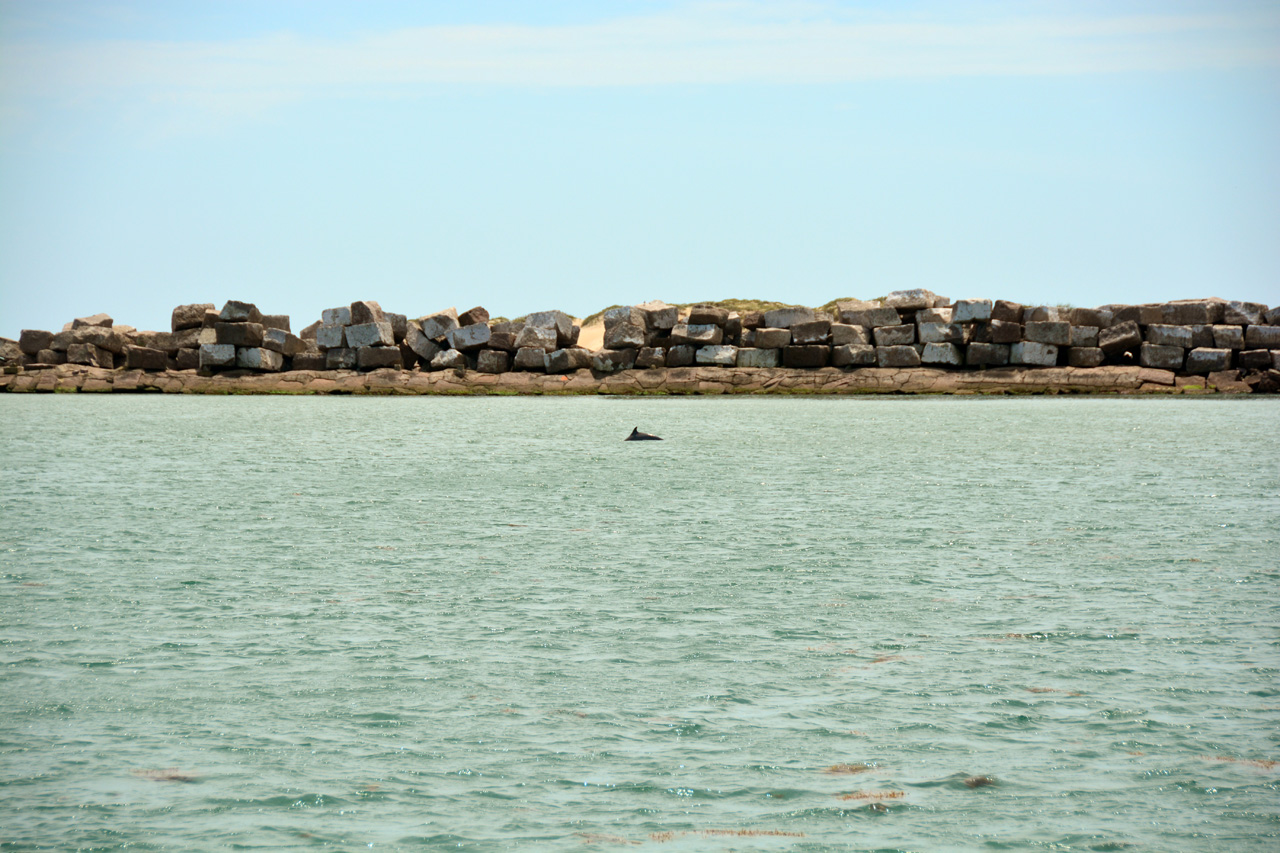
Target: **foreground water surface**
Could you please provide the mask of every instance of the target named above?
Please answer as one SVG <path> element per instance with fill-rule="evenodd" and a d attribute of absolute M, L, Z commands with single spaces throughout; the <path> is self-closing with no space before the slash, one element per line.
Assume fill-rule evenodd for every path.
<path fill-rule="evenodd" d="M 1275 850 L 1280 832 L 1280 401 L 1105 399 L 467 399 L 83 397 L 3 395 L 0 415 L 0 849 L 785 850 Z M 621 443 L 634 425 L 666 441 Z"/>

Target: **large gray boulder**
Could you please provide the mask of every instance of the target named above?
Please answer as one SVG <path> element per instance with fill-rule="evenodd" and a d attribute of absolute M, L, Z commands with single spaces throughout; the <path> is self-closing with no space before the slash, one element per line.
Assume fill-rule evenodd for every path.
<path fill-rule="evenodd" d="M 825 366 L 829 363 L 832 347 L 823 345 L 794 345 L 783 348 L 782 353 L 783 366 L 787 368 L 819 368 Z"/>
<path fill-rule="evenodd" d="M 23 329 L 20 333 L 20 337 L 18 343 L 19 349 L 23 354 L 34 355 L 44 349 L 51 349 L 54 336 L 53 332 L 42 330 L 35 330 Z"/>
<path fill-rule="evenodd" d="M 98 367 L 114 368 L 114 354 L 93 344 L 78 342 L 70 344 L 66 352 L 66 363 Z"/>
<path fill-rule="evenodd" d="M 1099 332 L 1098 346 L 1109 356 L 1115 356 L 1125 352 L 1137 353 L 1142 343 L 1142 336 L 1137 323 L 1131 320 L 1127 320 L 1116 324 Z"/>
<path fill-rule="evenodd" d="M 888 347 L 906 346 L 915 342 L 915 326 L 911 324 L 901 324 L 894 326 L 883 326 L 875 328 L 873 333 L 876 346 L 881 348 Z"/>
<path fill-rule="evenodd" d="M 91 344 L 115 354 L 123 354 L 124 346 L 129 342 L 126 336 L 107 326 L 82 326 L 70 332 L 72 342 Z M 57 349 L 57 345 L 51 342 L 51 348 Z"/>
<path fill-rule="evenodd" d="M 452 348 L 463 351 L 477 350 L 486 347 L 491 337 L 491 331 L 488 323 L 475 323 L 447 332 L 446 339 Z"/>
<path fill-rule="evenodd" d="M 203 369 L 221 369 L 234 367 L 236 362 L 236 349 L 234 345 L 214 344 L 202 344 L 199 350 L 199 366 Z"/>
<path fill-rule="evenodd" d="M 556 333 L 558 346 L 568 346 L 575 340 L 573 319 L 563 312 L 556 310 L 551 311 L 535 312 L 526 316 L 525 320 L 526 326 L 555 329 Z"/>
<path fill-rule="evenodd" d="M 1213 347 L 1231 349 L 1244 349 L 1244 329 L 1238 325 L 1211 325 L 1213 337 Z"/>
<path fill-rule="evenodd" d="M 1269 369 L 1272 365 L 1271 351 L 1266 349 L 1248 349 L 1237 352 L 1237 366 L 1243 369 Z"/>
<path fill-rule="evenodd" d="M 1080 326 L 1103 328 L 1112 325 L 1112 311 L 1096 308 L 1071 308 L 1066 317 L 1073 327 Z"/>
<path fill-rule="evenodd" d="M 806 322 L 794 324 L 790 329 L 792 346 L 825 345 L 831 343 L 831 321 L 825 317 Z"/>
<path fill-rule="evenodd" d="M 1025 341 L 1060 346 L 1070 346 L 1070 325 L 1067 321 L 1051 320 L 1032 320 L 1025 323 L 1023 333 Z"/>
<path fill-rule="evenodd" d="M 992 317 L 992 300 L 957 300 L 953 307 L 952 322 L 965 323 L 980 321 L 989 321 Z"/>
<path fill-rule="evenodd" d="M 917 288 L 890 292 L 885 298 L 884 305 L 898 311 L 907 312 L 945 305 L 948 301 L 945 297 L 941 297 L 929 290 Z"/>
<path fill-rule="evenodd" d="M 738 348 L 736 352 L 736 366 L 754 368 L 775 368 L 779 366 L 781 361 L 780 349 Z"/>
<path fill-rule="evenodd" d="M 1058 346 L 1039 342 L 1023 341 L 1010 346 L 1010 363 L 1031 366 L 1056 366 L 1058 355 Z"/>
<path fill-rule="evenodd" d="M 279 372 L 283 367 L 284 360 L 282 354 L 260 347 L 236 347 L 236 368 L 269 372 Z"/>
<path fill-rule="evenodd" d="M 400 369 L 404 366 L 402 353 L 398 346 L 362 346 L 357 349 L 357 368 L 361 370 L 370 370 L 382 368 L 393 368 Z"/>
<path fill-rule="evenodd" d="M 1070 333 L 1070 346 L 1075 347 L 1096 348 L 1097 345 L 1100 328 L 1095 326 L 1082 326 L 1072 325 Z"/>
<path fill-rule="evenodd" d="M 526 324 L 516 336 L 515 345 L 517 349 L 538 348 L 545 352 L 556 350 L 558 340 L 556 330 L 552 327 L 546 327 Z"/>
<path fill-rule="evenodd" d="M 1192 329 L 1188 326 L 1182 326 L 1159 324 L 1153 324 L 1146 327 L 1146 342 L 1162 346 L 1173 346 L 1185 348 L 1192 346 Z"/>
<path fill-rule="evenodd" d="M 884 368 L 892 367 L 899 368 L 920 366 L 920 353 L 914 346 L 906 345 L 892 345 L 888 346 L 878 345 L 876 349 L 877 366 Z"/>
<path fill-rule="evenodd" d="M 590 366 L 593 371 L 604 373 L 611 373 L 631 368 L 636 365 L 637 351 L 634 347 L 625 349 L 603 349 L 592 354 L 590 360 Z"/>
<path fill-rule="evenodd" d="M 449 332 L 460 327 L 456 309 L 451 307 L 444 310 L 418 318 L 417 323 L 421 331 L 425 336 L 438 343 L 443 342 Z"/>
<path fill-rule="evenodd" d="M 566 373 L 591 366 L 591 353 L 586 349 L 574 347 L 570 347 L 556 350 L 546 355 L 546 372 L 553 374 Z"/>
<path fill-rule="evenodd" d="M 171 317 L 171 331 L 175 332 L 189 328 L 197 328 L 202 327 L 205 313 L 215 309 L 215 305 L 211 303 L 200 303 L 176 306 L 173 310 Z"/>
<path fill-rule="evenodd" d="M 694 363 L 695 351 L 695 347 L 688 344 L 678 344 L 667 347 L 666 357 L 666 367 L 678 367 L 690 366 Z"/>
<path fill-rule="evenodd" d="M 1245 329 L 1245 349 L 1255 349 L 1259 348 L 1272 349 L 1280 348 L 1280 326 L 1250 325 Z"/>
<path fill-rule="evenodd" d="M 322 325 L 336 325 L 341 326 L 352 325 L 351 311 L 349 306 L 340 307 L 322 310 L 321 321 Z"/>
<path fill-rule="evenodd" d="M 1171 325 L 1209 325 L 1224 323 L 1224 303 L 1211 300 L 1188 300 L 1154 306 L 1157 310 L 1157 317 L 1148 320 L 1144 314 L 1141 320 L 1144 324 L 1159 323 Z"/>
<path fill-rule="evenodd" d="M 148 347 L 129 345 L 125 346 L 125 369 L 151 371 L 162 371 L 168 368 L 168 357 L 165 351 Z"/>
<path fill-rule="evenodd" d="M 976 342 L 969 344 L 966 349 L 966 364 L 973 366 L 1003 366 L 1009 364 L 1010 358 L 1010 344 Z"/>
<path fill-rule="evenodd" d="M 696 364 L 731 367 L 737 365 L 737 347 L 725 345 L 713 345 L 699 348 L 695 355 Z"/>
<path fill-rule="evenodd" d="M 1227 301 L 1223 307 L 1222 323 L 1244 326 L 1249 325 L 1261 325 L 1268 308 L 1265 304 L 1236 301 Z"/>
<path fill-rule="evenodd" d="M 258 308 L 252 303 L 231 300 L 225 303 L 219 314 L 220 323 L 260 323 L 262 315 Z"/>
<path fill-rule="evenodd" d="M 430 370 L 460 369 L 465 370 L 467 366 L 466 358 L 464 354 L 458 350 L 448 349 L 440 352 L 430 361 Z"/>
<path fill-rule="evenodd" d="M 408 324 L 404 342 L 417 357 L 429 362 L 439 353 L 441 348 L 433 341 L 422 333 L 415 321 Z"/>
<path fill-rule="evenodd" d="M 335 324 L 323 324 L 317 328 L 315 340 L 317 347 L 322 350 L 326 350 L 347 347 L 345 333 L 347 326 Z"/>
<path fill-rule="evenodd" d="M 711 324 L 692 325 L 685 323 L 678 323 L 672 330 L 670 339 L 673 344 L 681 344 L 699 346 L 712 346 L 720 344 L 723 339 L 723 330 L 718 326 Z"/>
<path fill-rule="evenodd" d="M 764 312 L 763 321 L 763 326 L 771 328 L 791 329 L 794 325 L 811 322 L 819 317 L 814 309 L 802 306 L 792 306 L 788 307 L 775 309 Z"/>
<path fill-rule="evenodd" d="M 279 314 L 273 315 L 263 314 L 260 322 L 265 329 L 275 329 L 287 332 L 291 331 L 290 316 L 285 314 Z"/>
<path fill-rule="evenodd" d="M 666 348 L 659 346 L 657 347 L 644 347 L 637 351 L 635 361 L 635 367 L 641 369 L 663 368 L 666 363 Z"/>
<path fill-rule="evenodd" d="M 507 351 L 486 349 L 479 353 L 477 359 L 477 371 L 482 373 L 495 374 L 507 372 L 509 368 L 510 355 Z"/>
<path fill-rule="evenodd" d="M 996 300 L 992 306 L 991 320 L 996 320 L 1021 324 L 1023 320 L 1023 315 L 1026 305 L 1008 300 Z"/>
<path fill-rule="evenodd" d="M 264 332 L 262 346 L 267 349 L 278 352 L 286 356 L 291 357 L 307 352 L 309 347 L 306 341 L 280 328 L 269 328 Z"/>
<path fill-rule="evenodd" d="M 868 345 L 872 343 L 870 329 L 864 326 L 840 323 L 832 323 L 831 328 L 831 344 L 835 346 L 856 345 Z"/>
<path fill-rule="evenodd" d="M 965 339 L 965 332 L 964 327 L 957 323 L 929 322 L 921 322 L 917 324 L 918 338 L 919 342 L 926 344 L 932 343 L 962 345 Z"/>
<path fill-rule="evenodd" d="M 1188 373 L 1201 374 L 1229 369 L 1231 364 L 1232 350 L 1225 348 L 1196 348 L 1189 351 L 1186 355 L 1184 370 Z"/>
<path fill-rule="evenodd" d="M 678 309 L 664 303 L 648 303 L 643 306 L 645 321 L 644 326 L 650 330 L 671 330 L 678 321 Z"/>
<path fill-rule="evenodd" d="M 876 364 L 876 350 L 874 346 L 864 343 L 854 343 L 834 346 L 831 353 L 831 365 L 838 367 L 864 366 Z"/>
<path fill-rule="evenodd" d="M 77 329 L 89 327 L 111 328 L 114 322 L 110 315 L 102 313 L 86 317 L 73 319 L 72 325 L 72 329 Z"/>
<path fill-rule="evenodd" d="M 1071 346 L 1067 352 L 1068 366 L 1090 368 L 1100 366 L 1105 358 L 1105 354 L 1100 348 L 1085 346 Z"/>
<path fill-rule="evenodd" d="M 546 372 L 546 358 L 547 352 L 542 346 L 536 347 L 521 347 L 515 352 L 514 369 L 541 372 Z"/>
<path fill-rule="evenodd" d="M 607 324 L 603 340 L 604 349 L 637 349 L 643 347 L 646 343 L 646 331 L 642 326 L 633 324 L 629 322 L 616 321 L 611 324 Z"/>
<path fill-rule="evenodd" d="M 215 327 L 216 337 L 216 343 L 221 344 L 252 348 L 260 347 L 263 341 L 264 329 L 258 322 L 221 322 Z"/>
<path fill-rule="evenodd" d="M 386 322 L 386 317 L 378 302 L 370 300 L 351 302 L 350 309 L 350 325 L 359 325 Z"/>
<path fill-rule="evenodd" d="M 837 317 L 842 324 L 864 326 L 870 328 L 900 324 L 901 320 L 896 310 L 882 306 L 878 303 L 860 300 L 850 300 L 836 303 Z"/>
<path fill-rule="evenodd" d="M 998 344 L 1012 344 L 1021 341 L 1023 337 L 1023 330 L 1021 322 L 998 319 L 993 318 L 989 325 L 991 342 Z"/>
<path fill-rule="evenodd" d="M 728 322 L 730 312 L 726 309 L 709 305 L 695 305 L 690 308 L 690 312 L 686 322 L 691 325 L 717 325 L 723 328 Z"/>
<path fill-rule="evenodd" d="M 964 364 L 964 355 L 961 348 L 951 343 L 927 342 L 919 358 L 922 364 L 935 364 L 947 366 L 960 366 Z"/>
<path fill-rule="evenodd" d="M 491 318 L 490 312 L 482 306 L 476 306 L 469 310 L 458 315 L 458 321 L 460 327 L 482 323 L 487 325 Z"/>
<path fill-rule="evenodd" d="M 605 311 L 602 316 L 603 324 L 606 330 L 616 325 L 625 324 L 645 328 L 647 320 L 646 310 L 638 306 L 616 306 Z"/>
<path fill-rule="evenodd" d="M 916 311 L 914 315 L 914 320 L 917 324 L 930 323 L 934 323 L 949 324 L 953 322 L 953 308 L 948 306 L 923 309 Z"/>
<path fill-rule="evenodd" d="M 358 352 L 355 348 L 344 347 L 325 350 L 325 367 L 329 370 L 353 370 L 357 367 L 358 357 Z"/>
<path fill-rule="evenodd" d="M 752 341 L 753 347 L 761 349 L 779 349 L 792 344 L 792 333 L 790 329 L 761 327 L 754 330 Z"/>
<path fill-rule="evenodd" d="M 376 346 L 391 346 L 395 345 L 394 334 L 390 323 L 383 321 L 354 324 L 345 328 L 346 346 L 353 348 Z"/>

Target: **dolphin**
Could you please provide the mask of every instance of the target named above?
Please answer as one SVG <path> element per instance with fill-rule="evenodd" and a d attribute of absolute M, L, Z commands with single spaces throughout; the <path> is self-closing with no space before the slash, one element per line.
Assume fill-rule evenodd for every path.
<path fill-rule="evenodd" d="M 632 432 L 624 441 L 648 441 L 655 440 L 659 441 L 664 440 L 657 436 L 641 432 L 635 427 Z"/>

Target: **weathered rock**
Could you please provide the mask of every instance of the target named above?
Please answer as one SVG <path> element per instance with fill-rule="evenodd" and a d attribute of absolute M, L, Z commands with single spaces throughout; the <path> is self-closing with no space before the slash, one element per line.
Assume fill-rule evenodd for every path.
<path fill-rule="evenodd" d="M 723 330 L 718 326 L 711 324 L 692 325 L 684 323 L 678 323 L 671 331 L 671 340 L 673 344 L 691 344 L 697 346 L 708 346 L 719 345 L 723 338 Z"/>
<path fill-rule="evenodd" d="M 378 302 L 370 300 L 352 302 L 350 306 L 350 325 L 357 325 L 374 324 L 385 322 L 386 318 Z"/>
<path fill-rule="evenodd" d="M 219 320 L 223 323 L 251 323 L 260 324 L 262 315 L 255 304 L 233 300 L 225 303 L 219 314 Z"/>
<path fill-rule="evenodd" d="M 812 321 L 794 324 L 790 330 L 792 345 L 798 346 L 825 345 L 831 343 L 831 323 L 829 319 L 820 318 Z"/>
<path fill-rule="evenodd" d="M 1268 308 L 1265 304 L 1237 301 L 1228 301 L 1223 306 L 1223 315 L 1221 323 L 1244 326 L 1249 325 L 1261 325 Z"/>
<path fill-rule="evenodd" d="M 239 321 L 235 322 L 221 322 L 215 328 L 217 344 L 231 345 L 239 347 L 254 348 L 260 347 L 263 341 L 264 330 L 261 324 L 256 322 Z"/>
<path fill-rule="evenodd" d="M 358 351 L 354 348 L 342 347 L 325 350 L 325 365 L 327 370 L 355 370 L 358 362 Z"/>
<path fill-rule="evenodd" d="M 1025 306 L 1020 303 L 1004 300 L 996 300 L 992 307 L 991 320 L 998 321 L 1015 323 L 1021 326 Z"/>
<path fill-rule="evenodd" d="M 488 324 L 491 318 L 488 310 L 480 306 L 476 306 L 463 313 L 458 316 L 458 322 L 460 327 L 479 324 Z"/>
<path fill-rule="evenodd" d="M 393 346 L 395 342 L 391 324 L 384 320 L 352 325 L 345 328 L 346 345 L 351 348 L 357 348 L 379 346 Z M 359 303 L 353 303 L 353 320 L 355 316 L 354 305 Z"/>
<path fill-rule="evenodd" d="M 949 324 L 953 322 L 954 309 L 950 307 L 925 308 L 915 312 L 915 321 L 918 325 L 927 323 L 944 324 Z"/>
<path fill-rule="evenodd" d="M 159 350 L 171 354 L 179 348 L 175 340 L 175 333 L 144 330 L 133 334 L 134 345 Z M 185 341 L 189 345 L 198 346 L 199 341 L 194 339 L 201 332 L 206 330 L 198 328 L 189 328 L 182 331 Z M 216 343 L 216 332 L 213 339 L 207 342 Z"/>
<path fill-rule="evenodd" d="M 398 346 L 392 345 L 390 346 L 362 346 L 357 348 L 357 368 L 361 370 L 369 370 L 392 367 L 398 369 L 403 368 L 403 357 Z M 383 323 L 389 324 L 384 319 Z"/>
<path fill-rule="evenodd" d="M 283 367 L 283 354 L 260 347 L 236 347 L 236 368 L 269 372 L 279 372 Z"/>
<path fill-rule="evenodd" d="M 693 364 L 695 355 L 695 348 L 687 344 L 676 344 L 667 348 L 666 359 L 666 367 L 679 367 L 690 366 Z"/>
<path fill-rule="evenodd" d="M 834 346 L 831 353 L 831 365 L 839 367 L 863 366 L 876 364 L 876 348 L 868 343 L 854 343 Z"/>
<path fill-rule="evenodd" d="M 990 324 L 991 336 L 991 342 L 999 344 L 1014 344 L 1022 340 L 1023 334 L 1023 328 L 1021 322 L 993 319 Z"/>
<path fill-rule="evenodd" d="M 615 321 L 606 325 L 603 341 L 603 346 L 607 349 L 637 349 L 643 347 L 646 342 L 646 332 L 643 326 L 633 324 L 628 322 Z"/>
<path fill-rule="evenodd" d="M 36 363 L 58 365 L 67 363 L 67 353 L 64 351 L 61 352 L 50 349 L 45 349 L 39 351 L 34 357 Z"/>
<path fill-rule="evenodd" d="M 1078 348 L 1096 348 L 1097 346 L 1100 327 L 1079 325 L 1072 325 L 1070 333 L 1070 346 Z"/>
<path fill-rule="evenodd" d="M 416 356 L 429 363 L 440 351 L 440 347 L 433 341 L 423 334 L 415 322 L 408 324 L 404 342 Z"/>
<path fill-rule="evenodd" d="M 1245 348 L 1250 349 L 1264 348 L 1269 349 L 1280 348 L 1280 326 L 1250 325 L 1245 329 Z"/>
<path fill-rule="evenodd" d="M 130 345 L 125 347 L 125 368 L 149 371 L 162 371 L 168 369 L 168 357 L 165 351 L 147 347 Z"/>
<path fill-rule="evenodd" d="M 678 321 L 678 309 L 664 303 L 650 303 L 640 307 L 644 309 L 646 328 L 652 330 L 671 330 Z"/>
<path fill-rule="evenodd" d="M 217 323 L 221 321 L 220 311 L 215 308 L 206 310 L 201 324 L 203 328 L 213 329 Z"/>
<path fill-rule="evenodd" d="M 66 352 L 69 348 L 70 344 L 79 342 L 70 330 L 66 330 L 53 335 L 49 348 L 57 351 Z"/>
<path fill-rule="evenodd" d="M 831 344 L 835 346 L 858 345 L 871 345 L 871 330 L 864 326 L 838 323 L 832 323 L 831 328 Z"/>
<path fill-rule="evenodd" d="M 1192 329 L 1188 326 L 1182 326 L 1159 324 L 1151 324 L 1146 329 L 1146 342 L 1156 345 L 1165 346 L 1174 346 L 1184 348 L 1190 347 L 1192 343 Z"/>
<path fill-rule="evenodd" d="M 491 332 L 490 339 L 487 346 L 491 349 L 498 349 L 513 353 L 517 348 L 516 343 L 518 331 L 499 331 L 497 326 L 510 325 L 508 324 L 490 325 Z"/>
<path fill-rule="evenodd" d="M 546 372 L 550 374 L 559 374 L 571 372 L 580 369 L 591 367 L 591 353 L 587 350 L 575 347 L 570 347 L 556 350 L 546 355 Z"/>
<path fill-rule="evenodd" d="M 1041 342 L 1023 341 L 1010 345 L 1010 363 L 1034 366 L 1056 366 L 1058 355 L 1058 346 Z"/>
<path fill-rule="evenodd" d="M 733 367 L 737 364 L 737 347 L 724 345 L 714 345 L 699 348 L 695 355 L 696 364 Z"/>
<path fill-rule="evenodd" d="M 176 351 L 175 356 L 175 361 L 176 369 L 180 371 L 197 370 L 200 366 L 200 362 L 199 347 L 194 348 L 181 348 Z"/>
<path fill-rule="evenodd" d="M 736 312 L 730 312 L 729 317 L 724 326 L 724 342 L 736 345 L 741 338 L 743 328 L 740 315 Z"/>
<path fill-rule="evenodd" d="M 20 351 L 26 354 L 33 355 L 44 349 L 51 349 L 54 333 L 49 331 L 22 329 L 18 343 Z"/>
<path fill-rule="evenodd" d="M 818 318 L 815 311 L 811 308 L 800 306 L 793 306 L 775 309 L 764 312 L 763 325 L 770 328 L 791 329 L 795 324 L 810 322 Z"/>
<path fill-rule="evenodd" d="M 1139 359 L 1141 366 L 1162 369 L 1177 370 L 1182 367 L 1185 356 L 1184 347 L 1160 345 L 1145 342 L 1140 346 Z"/>
<path fill-rule="evenodd" d="M 340 307 L 322 310 L 321 321 L 322 325 L 333 325 L 344 326 L 352 324 L 351 310 L 349 306 Z"/>
<path fill-rule="evenodd" d="M 114 321 L 110 316 L 104 313 L 100 313 L 89 317 L 77 318 L 72 322 L 72 329 L 77 329 L 89 327 L 112 328 Z"/>
<path fill-rule="evenodd" d="M 408 319 L 406 315 L 402 314 L 384 311 L 384 317 L 386 321 L 392 325 L 393 337 L 397 344 L 402 342 L 408 334 Z"/>
<path fill-rule="evenodd" d="M 1263 321 L 1260 325 L 1280 326 L 1280 306 L 1276 306 L 1267 311 L 1263 316 Z"/>
<path fill-rule="evenodd" d="M 83 326 L 70 331 L 71 341 L 78 343 L 89 343 L 115 354 L 122 354 L 125 345 L 129 342 L 127 338 L 110 327 L 104 326 Z M 57 349 L 56 344 L 51 343 L 51 348 Z"/>
<path fill-rule="evenodd" d="M 895 367 L 916 367 L 921 365 L 920 353 L 914 346 L 906 345 L 877 345 L 875 349 L 876 353 L 877 365 L 882 368 Z"/>
<path fill-rule="evenodd" d="M 173 310 L 171 316 L 171 331 L 175 332 L 189 328 L 198 328 L 203 325 L 205 313 L 215 309 L 215 305 L 211 303 L 200 303 L 176 306 Z"/>
<path fill-rule="evenodd" d="M 1024 325 L 1034 322 L 1066 322 L 1063 310 L 1055 306 L 1042 306 L 1031 306 L 1024 309 L 1022 321 Z"/>
<path fill-rule="evenodd" d="M 757 348 L 737 348 L 736 353 L 736 366 L 746 368 L 775 368 L 780 366 L 781 360 L 781 350 L 776 348 L 763 349 Z"/>
<path fill-rule="evenodd" d="M 966 349 L 966 364 L 976 366 L 1003 366 L 1008 364 L 1010 359 L 1009 344 L 980 343 L 970 343 Z"/>
<path fill-rule="evenodd" d="M 900 312 L 915 311 L 940 305 L 946 304 L 947 300 L 929 290 L 917 288 L 890 292 L 885 298 L 884 305 Z"/>
<path fill-rule="evenodd" d="M 271 315 L 263 314 L 260 322 L 264 329 L 275 329 L 287 332 L 291 332 L 290 319 L 289 315 L 280 314 L 278 315 Z"/>
<path fill-rule="evenodd" d="M 1244 349 L 1244 329 L 1238 325 L 1212 325 L 1214 347 L 1229 349 Z"/>
<path fill-rule="evenodd" d="M 647 318 L 645 309 L 638 306 L 616 306 L 605 311 L 602 316 L 602 321 L 606 330 L 621 324 L 631 325 L 645 329 Z"/>
<path fill-rule="evenodd" d="M 1057 346 L 1068 346 L 1071 340 L 1070 324 L 1064 321 L 1050 320 L 1030 320 L 1024 326 L 1023 336 L 1026 341 Z"/>
<path fill-rule="evenodd" d="M 109 368 L 114 368 L 114 354 L 93 344 L 77 342 L 70 344 L 66 352 L 66 359 L 67 363 Z"/>
<path fill-rule="evenodd" d="M 452 349 L 447 349 L 440 352 L 430 361 L 430 370 L 460 369 L 464 371 L 467 367 L 466 356 L 460 351 Z"/>
<path fill-rule="evenodd" d="M 958 323 L 965 323 L 992 320 L 993 301 L 985 300 L 957 300 L 954 306 L 951 321 Z"/>
<path fill-rule="evenodd" d="M 573 331 L 573 322 L 571 317 L 563 312 L 556 310 L 551 311 L 535 312 L 528 315 L 525 319 L 526 326 L 555 329 L 557 337 L 557 345 L 562 347 L 570 344 L 575 338 Z"/>
<path fill-rule="evenodd" d="M 460 326 L 456 310 L 453 307 L 418 318 L 417 322 L 423 335 L 438 343 L 444 340 L 449 331 L 456 329 Z"/>
<path fill-rule="evenodd" d="M 1201 347 L 1209 348 L 1214 347 L 1213 326 L 1200 324 L 1187 327 L 1191 329 L 1191 339 L 1190 348 Z"/>
<path fill-rule="evenodd" d="M 1137 353 L 1142 343 L 1142 336 L 1137 323 L 1131 320 L 1126 320 L 1100 331 L 1097 345 L 1109 356 L 1115 356 L 1127 352 Z"/>
<path fill-rule="evenodd" d="M 887 326 L 898 325 L 901 321 L 896 310 L 882 306 L 878 303 L 860 300 L 851 300 L 836 303 L 837 315 L 840 322 L 847 325 L 857 325 L 872 328 L 879 326 Z"/>
<path fill-rule="evenodd" d="M 491 331 L 487 322 L 466 325 L 447 333 L 446 339 L 452 348 L 463 351 L 478 350 L 487 346 L 491 336 Z"/>
<path fill-rule="evenodd" d="M 477 359 L 477 371 L 482 373 L 495 374 L 505 373 L 509 370 L 510 355 L 507 351 L 487 349 L 479 353 Z"/>
<path fill-rule="evenodd" d="M 792 332 L 788 329 L 780 328 L 758 327 L 754 332 L 752 344 L 755 348 L 764 349 L 780 349 L 791 344 L 792 340 Z"/>
<path fill-rule="evenodd" d="M 345 334 L 346 326 L 334 324 L 323 324 L 317 328 L 315 341 L 318 348 L 324 350 L 347 347 Z"/>
<path fill-rule="evenodd" d="M 921 364 L 938 364 L 950 366 L 960 366 L 964 364 L 964 355 L 961 348 L 951 343 L 927 342 L 920 357 Z"/>
<path fill-rule="evenodd" d="M 691 307 L 689 316 L 686 322 L 690 325 L 717 325 L 723 327 L 727 323 L 730 312 L 726 309 L 709 305 L 695 305 Z"/>
<path fill-rule="evenodd" d="M 1067 314 L 1067 318 L 1072 326 L 1103 328 L 1111 325 L 1110 312 L 1094 308 L 1071 308 Z"/>
<path fill-rule="evenodd" d="M 603 349 L 592 354 L 590 360 L 590 368 L 596 372 L 611 373 L 635 367 L 637 356 L 637 349 L 633 348 L 623 349 Z"/>
<path fill-rule="evenodd" d="M 1266 369 L 1272 367 L 1271 351 L 1266 349 L 1247 349 L 1237 352 L 1237 366 L 1243 369 Z"/>
<path fill-rule="evenodd" d="M 664 347 L 643 347 L 637 352 L 635 362 L 635 367 L 641 369 L 660 368 L 665 366 L 666 362 L 666 351 Z"/>
<path fill-rule="evenodd" d="M 966 333 L 966 339 L 968 342 L 987 343 L 992 343 L 991 321 L 979 321 L 972 323 L 962 325 Z"/>
<path fill-rule="evenodd" d="M 292 368 L 295 370 L 326 370 L 327 353 L 315 352 L 308 352 L 292 357 Z"/>
<path fill-rule="evenodd" d="M 234 367 L 236 362 L 236 349 L 234 345 L 226 344 L 202 344 L 199 351 L 199 367 L 203 369 L 217 369 Z"/>
<path fill-rule="evenodd" d="M 886 326 L 876 327 L 873 334 L 877 348 L 888 348 L 909 345 L 915 342 L 915 326 L 911 324 L 902 324 L 894 326 Z M 888 365 L 892 366 L 903 366 L 901 365 Z"/>
<path fill-rule="evenodd" d="M 919 342 L 926 344 L 933 343 L 959 345 L 964 343 L 965 334 L 964 327 L 957 323 L 929 322 L 921 322 L 917 325 Z M 924 313 L 919 311 L 917 316 Z"/>
<path fill-rule="evenodd" d="M 557 333 L 553 327 L 544 327 L 533 325 L 525 325 L 516 336 L 515 345 L 517 349 L 538 348 L 545 352 L 549 352 L 555 350 L 557 346 Z M 519 365 L 519 358 L 516 363 Z"/>
<path fill-rule="evenodd" d="M 830 359 L 832 347 L 821 345 L 792 345 L 782 349 L 783 366 L 789 368 L 817 368 L 826 366 Z"/>
<path fill-rule="evenodd" d="M 269 328 L 264 332 L 262 346 L 267 349 L 275 351 L 287 356 L 292 357 L 308 351 L 309 347 L 307 342 L 283 329 L 276 327 Z"/>
<path fill-rule="evenodd" d="M 1071 346 L 1067 352 L 1068 366 L 1090 368 L 1101 365 L 1105 357 L 1105 353 L 1099 348 L 1091 346 Z"/>
<path fill-rule="evenodd" d="M 576 347 L 581 333 L 581 327 L 577 324 L 571 325 L 571 333 L 567 343 L 562 343 L 561 347 Z"/>
<path fill-rule="evenodd" d="M 1192 325 L 1198 324 L 1209 325 L 1224 323 L 1224 303 L 1208 300 L 1191 300 L 1169 303 L 1158 306 L 1159 319 L 1142 320 L 1145 324 Z"/>
<path fill-rule="evenodd" d="M 542 346 L 536 347 L 522 347 L 516 350 L 514 362 L 514 370 L 530 370 L 540 372 L 546 372 L 546 356 L 547 352 Z"/>

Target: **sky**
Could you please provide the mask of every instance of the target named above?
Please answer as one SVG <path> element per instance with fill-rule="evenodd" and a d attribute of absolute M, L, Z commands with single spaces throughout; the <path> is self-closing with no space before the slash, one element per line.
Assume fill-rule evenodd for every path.
<path fill-rule="evenodd" d="M 479 305 L 507 318 L 554 307 L 581 317 L 613 304 L 752 298 L 813 305 L 921 286 L 947 296 L 1086 306 L 1212 296 L 1280 304 L 1280 6 L 1271 1 L 839 2 L 832 0 L 419 0 L 415 2 L 296 0 L 0 0 L 0 337 L 104 311 L 135 328 L 167 329 L 173 305 L 241 299 L 306 326 L 325 308 L 369 298 L 408 316 Z"/>

